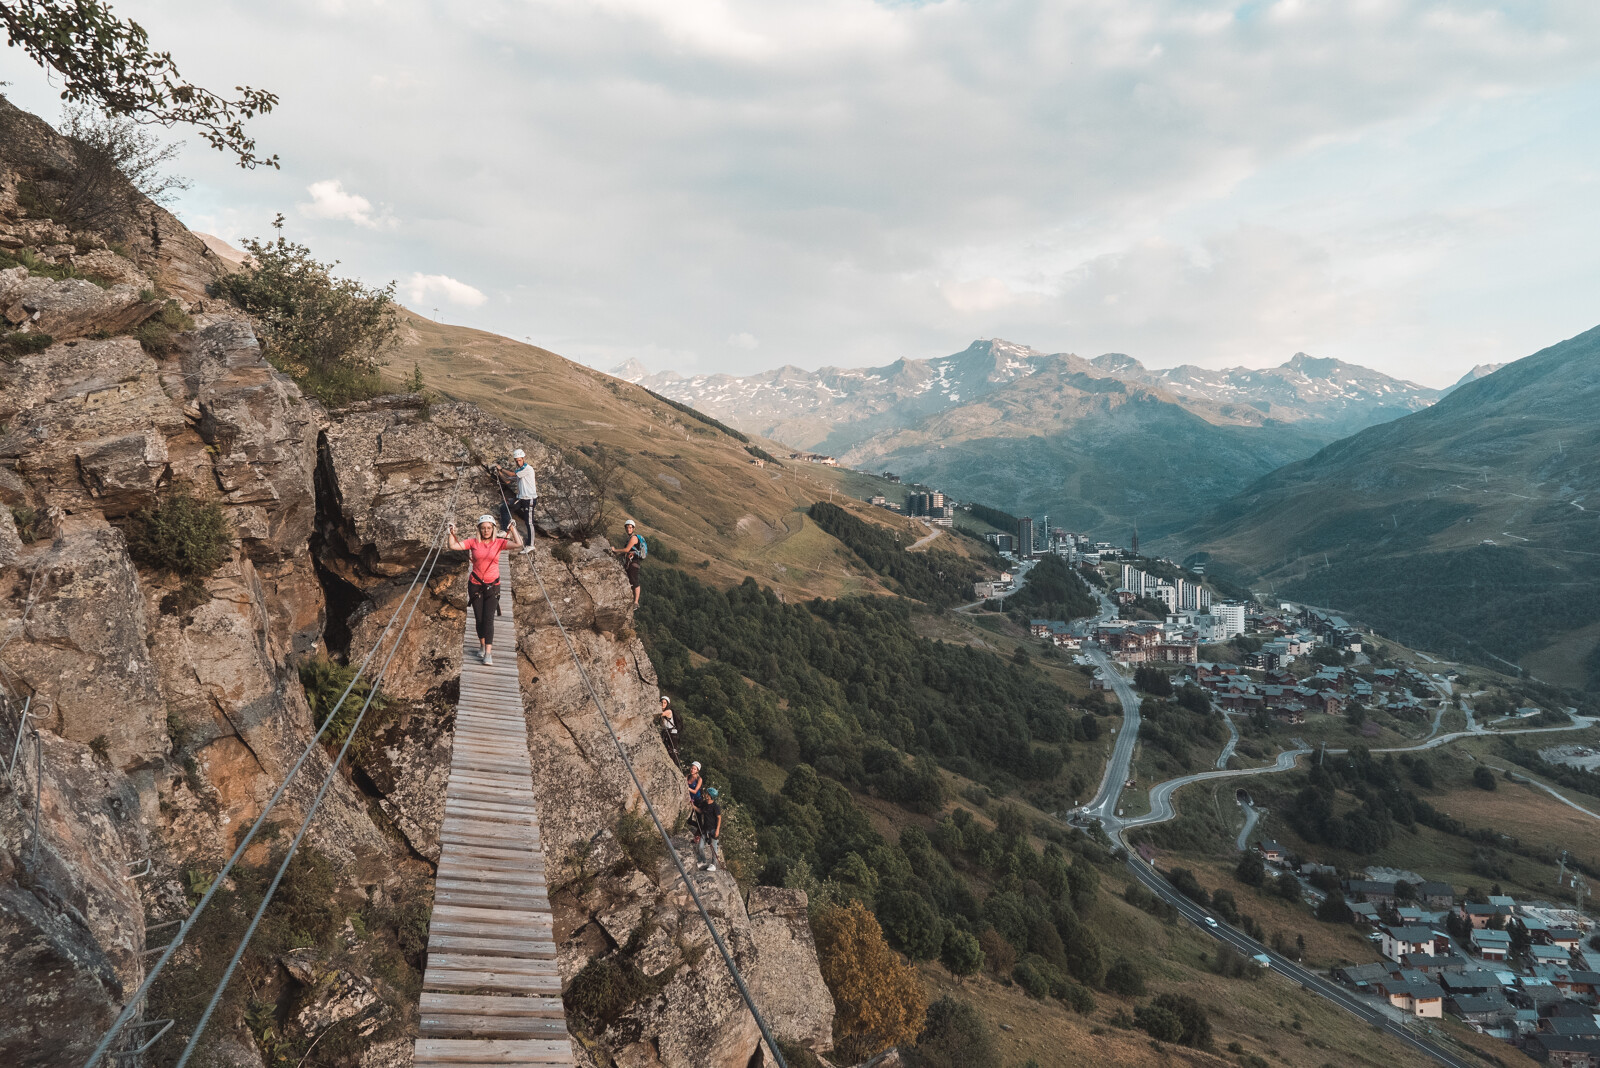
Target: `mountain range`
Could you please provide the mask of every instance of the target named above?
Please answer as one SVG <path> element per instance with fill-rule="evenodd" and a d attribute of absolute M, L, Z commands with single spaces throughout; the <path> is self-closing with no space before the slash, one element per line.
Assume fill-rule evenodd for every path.
<path fill-rule="evenodd" d="M 1302 458 L 1343 435 L 1431 406 L 1445 393 L 1347 363 L 1299 353 L 1278 368 L 1213 370 L 1189 365 L 1153 371 L 1128 355 L 1110 353 L 1087 360 L 1071 353 L 1046 353 L 999 339 L 975 341 L 964 351 L 937 359 L 903 359 L 882 367 L 808 371 L 788 366 L 750 376 L 647 374 L 636 362 L 613 369 L 613 374 L 714 415 L 729 424 L 800 449 L 832 453 L 860 468 L 889 468 L 909 479 L 1018 511 L 1055 514 L 1078 528 L 1107 531 L 1140 522 L 1153 531 L 1172 529 L 1278 466 Z"/>
<path fill-rule="evenodd" d="M 1189 551 L 1216 573 L 1301 601 L 1337 607 L 1413 645 L 1458 657 L 1522 666 L 1540 679 L 1570 685 L 1600 686 L 1600 424 L 1593 416 L 1600 399 L 1600 332 L 1599 327 L 1466 382 L 1430 408 L 1363 431 L 1272 472 L 1163 544 L 1171 552 Z"/>

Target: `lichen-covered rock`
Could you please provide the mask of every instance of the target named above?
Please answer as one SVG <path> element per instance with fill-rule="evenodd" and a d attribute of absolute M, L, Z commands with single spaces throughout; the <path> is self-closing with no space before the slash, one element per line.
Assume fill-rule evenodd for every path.
<path fill-rule="evenodd" d="M 518 659 L 527 711 L 533 776 L 550 868 L 558 881 L 571 873 L 570 847 L 612 825 L 623 811 L 642 811 L 642 799 L 588 688 L 592 685 L 633 768 L 664 824 L 672 828 L 688 811 L 682 771 L 668 757 L 653 723 L 660 699 L 654 670 L 640 642 L 630 633 L 621 637 L 631 613 L 631 595 L 619 566 L 601 543 L 587 546 L 567 543 L 574 560 L 570 566 L 553 557 L 550 541 L 539 539 L 532 554 L 512 558 L 512 577 L 517 593 L 515 608 L 520 644 Z M 559 617 L 568 637 L 554 624 Z M 540 592 L 541 580 L 550 601 Z"/>
<path fill-rule="evenodd" d="M 0 617 L 14 622 L 14 636 L 7 648 L 7 665 L 14 676 L 49 699 L 42 726 L 77 743 L 103 745 L 113 764 L 124 768 L 159 759 L 166 751 L 163 699 L 147 642 L 149 631 L 140 584 L 121 533 L 96 516 L 69 517 L 55 541 L 36 560 L 26 583 L 0 611 Z"/>
<path fill-rule="evenodd" d="M 780 1040 L 792 1042 L 820 1053 L 831 1049 L 835 1005 L 820 972 L 814 938 L 809 925 L 807 894 L 801 890 L 758 886 L 751 889 L 747 902 L 751 933 L 757 949 L 757 962 L 747 975 L 751 991 L 772 1030 Z"/>
<path fill-rule="evenodd" d="M 129 337 L 58 344 L 0 369 L 0 420 L 7 428 L 0 436 L 0 459 L 15 458 L 19 475 L 54 506 L 70 511 L 95 509 L 115 519 L 151 502 L 158 484 L 169 475 L 169 439 L 185 430 L 182 414 L 162 387 L 155 362 Z"/>
<path fill-rule="evenodd" d="M 13 328 L 26 327 L 58 339 L 82 338 L 100 332 L 115 334 L 131 330 L 159 310 L 160 304 L 141 299 L 141 292 L 136 286 L 121 284 L 104 287 L 80 278 L 57 279 L 29 274 L 26 268 L 18 267 L 0 272 L 0 311 Z"/>
<path fill-rule="evenodd" d="M 87 748 L 42 731 L 43 760 L 36 760 L 31 739 L 24 744 L 30 761 L 17 775 L 21 806 L 5 798 L 0 805 L 0 988 L 5 990 L 6 1011 L 0 1014 L 0 1063 L 35 1066 L 80 1063 L 120 1009 L 123 996 L 144 977 L 138 951 L 144 948 L 144 919 L 136 883 L 126 878 L 146 852 L 136 796 L 126 780 Z M 39 768 L 43 768 L 38 847 L 34 848 L 33 796 Z"/>
<path fill-rule="evenodd" d="M 232 512 L 247 553 L 259 562 L 303 555 L 315 526 L 315 498 L 312 490 L 317 460 L 317 440 L 323 421 L 319 408 L 307 402 L 294 382 L 268 365 L 253 331 L 244 320 L 228 320 L 199 330 L 184 339 L 180 364 L 187 394 L 199 412 L 197 432 L 209 449 L 213 476 Z"/>
<path fill-rule="evenodd" d="M 235 556 L 207 581 L 208 600 L 186 613 L 152 611 L 156 619 L 152 649 L 167 710 L 166 725 L 180 734 L 172 743 L 200 764 L 206 787 L 197 794 L 185 778 L 162 786 L 175 833 L 170 847 L 220 863 L 297 760 L 315 729 L 302 689 L 273 642 L 262 591 L 250 560 Z M 337 778 L 311 831 L 313 845 L 342 866 L 380 863 L 392 851 L 363 811 L 362 803 L 341 776 Z M 280 818 L 300 818 L 327 770 L 328 759 L 320 748 L 314 750 L 276 811 Z"/>
<path fill-rule="evenodd" d="M 360 771 L 381 795 L 379 805 L 417 854 L 437 863 L 440 851 L 438 835 L 443 819 L 443 811 L 453 749 L 453 708 L 446 710 L 424 703 L 383 726 L 359 756 Z"/>

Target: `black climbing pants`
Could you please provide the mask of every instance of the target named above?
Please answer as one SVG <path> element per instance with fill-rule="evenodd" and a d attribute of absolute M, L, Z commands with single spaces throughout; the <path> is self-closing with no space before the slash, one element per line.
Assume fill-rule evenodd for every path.
<path fill-rule="evenodd" d="M 469 578 L 468 587 L 468 597 L 475 617 L 477 634 L 481 641 L 492 645 L 494 638 L 494 621 L 499 608 L 500 585 L 498 581 L 490 584 L 485 584 Z"/>

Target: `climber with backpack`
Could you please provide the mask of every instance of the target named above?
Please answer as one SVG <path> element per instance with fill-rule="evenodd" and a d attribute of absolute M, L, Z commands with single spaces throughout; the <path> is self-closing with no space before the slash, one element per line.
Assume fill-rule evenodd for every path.
<path fill-rule="evenodd" d="M 623 547 L 610 550 L 614 554 L 622 555 L 625 571 L 632 589 L 635 607 L 639 604 L 640 590 L 640 562 L 647 557 L 648 546 L 644 538 L 636 533 L 636 524 L 630 517 L 624 524 L 628 537 Z"/>
<path fill-rule="evenodd" d="M 715 873 L 718 856 L 718 841 L 723 829 L 723 814 L 719 799 L 719 791 L 714 787 L 707 787 L 704 792 L 704 799 L 700 812 L 700 827 L 709 851 L 709 862 L 702 865 L 702 870 Z"/>

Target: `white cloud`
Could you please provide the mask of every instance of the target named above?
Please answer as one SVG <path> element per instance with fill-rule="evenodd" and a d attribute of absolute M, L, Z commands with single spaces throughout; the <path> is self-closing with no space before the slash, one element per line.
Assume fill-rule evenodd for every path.
<path fill-rule="evenodd" d="M 475 287 L 443 274 L 423 274 L 419 272 L 411 275 L 402 286 L 404 294 L 412 303 L 419 307 L 434 301 L 443 301 L 453 304 L 470 307 L 479 307 L 487 303 L 487 296 Z"/>
<path fill-rule="evenodd" d="M 183 159 L 196 184 L 179 206 L 234 234 L 263 233 L 279 207 L 302 199 L 303 241 L 373 283 L 407 277 L 416 262 L 477 281 L 505 299 L 472 303 L 475 324 L 607 365 L 641 351 L 656 368 L 745 371 L 779 363 L 857 365 L 956 351 L 974 337 L 1005 336 L 1046 349 L 1127 351 L 1155 366 L 1191 360 L 1279 362 L 1299 347 L 1430 382 L 1450 381 L 1473 362 L 1517 356 L 1594 324 L 1592 279 L 1600 274 L 1600 140 L 1590 136 L 1600 93 L 1600 7 L 1591 0 L 1266 0 L 940 0 L 923 4 L 863 0 L 486 0 L 466 7 L 421 0 L 314 0 L 260 6 L 225 0 L 196 20 L 192 0 L 142 0 L 141 24 L 203 84 L 268 86 L 282 103 L 249 129 L 286 170 L 244 173 L 196 146 Z M 60 107 L 44 78 L 16 66 L 7 93 L 50 116 Z M 452 300 L 445 285 L 412 277 L 427 302 Z"/>
<path fill-rule="evenodd" d="M 345 221 L 370 229 L 381 229 L 393 227 L 397 221 L 385 214 L 375 214 L 371 202 L 365 197 L 346 191 L 338 179 L 329 179 L 311 183 L 306 189 L 312 198 L 311 203 L 301 203 L 296 206 L 302 214 L 310 218 Z"/>
<path fill-rule="evenodd" d="M 752 351 L 759 347 L 759 340 L 752 334 L 748 332 L 739 332 L 729 335 L 727 341 L 728 345 L 734 348 L 747 351 Z"/>

